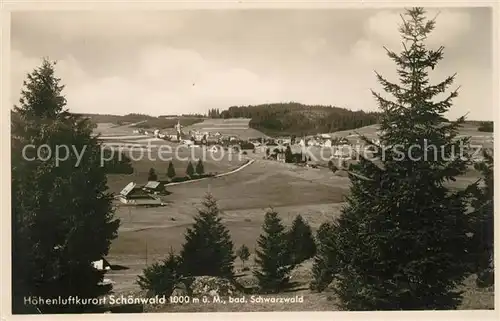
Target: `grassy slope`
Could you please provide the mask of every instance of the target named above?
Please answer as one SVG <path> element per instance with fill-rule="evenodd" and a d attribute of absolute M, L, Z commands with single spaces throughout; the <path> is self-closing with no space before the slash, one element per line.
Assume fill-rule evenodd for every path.
<path fill-rule="evenodd" d="M 188 117 L 182 116 L 175 118 L 160 118 L 147 115 L 137 114 L 131 114 L 122 116 L 120 115 L 88 114 L 81 114 L 82 116 L 89 117 L 91 121 L 97 124 L 112 124 L 115 126 L 124 126 L 128 125 L 131 127 L 149 129 L 155 128 L 159 129 L 172 128 L 179 120 L 182 125 L 186 126 L 201 122 L 205 119 L 197 117 Z"/>

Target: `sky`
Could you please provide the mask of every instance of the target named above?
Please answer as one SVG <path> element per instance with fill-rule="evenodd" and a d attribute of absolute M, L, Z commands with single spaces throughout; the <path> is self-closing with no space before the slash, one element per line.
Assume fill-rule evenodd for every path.
<path fill-rule="evenodd" d="M 140 113 L 155 115 L 191 113 L 206 113 L 209 108 L 225 109 L 231 106 L 295 101 L 300 103 L 338 106 L 354 110 L 377 111 L 378 107 L 370 90 L 381 91 L 373 71 L 379 72 L 390 80 L 397 81 L 394 62 L 388 58 L 383 47 L 399 52 L 402 48 L 398 27 L 402 8 L 387 9 L 281 9 L 138 11 L 37 11 L 13 12 L 11 18 L 11 96 L 13 103 L 17 103 L 26 74 L 41 64 L 42 56 L 57 61 L 56 73 L 64 85 L 69 110 L 74 112 L 115 114 Z M 430 76 L 431 82 L 437 82 L 457 72 L 454 88 L 461 85 L 459 95 L 447 116 L 453 118 L 464 115 L 473 120 L 493 120 L 492 51 L 492 14 L 490 8 L 429 8 L 427 14 L 431 19 L 437 15 L 436 28 L 426 41 L 430 49 L 444 45 L 444 58 Z"/>

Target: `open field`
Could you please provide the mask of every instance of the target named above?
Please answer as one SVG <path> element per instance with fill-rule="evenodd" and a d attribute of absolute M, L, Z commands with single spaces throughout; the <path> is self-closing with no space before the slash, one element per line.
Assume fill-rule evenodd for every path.
<path fill-rule="evenodd" d="M 128 175 L 118 174 L 112 174 L 108 175 L 108 186 L 111 192 L 117 193 L 131 181 L 140 184 L 144 184 L 147 182 L 148 172 L 150 168 L 154 168 L 160 181 L 166 181 L 168 165 L 171 160 L 174 165 L 177 176 L 185 176 L 187 165 L 190 160 L 195 167 L 197 160 L 202 158 L 205 173 L 221 174 L 236 169 L 244 163 L 246 159 L 236 154 L 230 154 L 226 155 L 221 159 L 212 156 L 209 152 L 200 148 L 184 148 L 172 153 L 164 152 L 158 152 L 158 150 L 142 151 L 133 150 L 123 151 L 130 158 L 134 169 L 134 173 Z M 205 152 L 206 157 L 202 156 Z"/>
<path fill-rule="evenodd" d="M 494 134 L 490 132 L 481 132 L 477 130 L 478 126 L 479 125 L 475 124 L 465 123 L 460 130 L 459 133 L 460 136 L 467 136 L 471 137 L 471 144 L 476 145 L 480 145 L 486 148 L 493 148 L 493 138 Z M 355 143 L 358 139 L 357 133 L 361 135 L 365 135 L 368 139 L 373 139 L 377 138 L 378 125 L 371 125 L 355 129 L 335 132 L 329 134 L 333 137 L 346 137 L 351 143 Z"/>
<path fill-rule="evenodd" d="M 131 135 L 133 131 L 133 128 L 132 128 L 128 125 L 119 126 L 115 124 L 111 123 L 97 123 L 96 126 L 98 126 L 94 129 L 94 133 L 99 134 L 104 136 L 107 135 L 109 136 L 114 135 Z"/>
<path fill-rule="evenodd" d="M 190 126 L 187 126 L 183 129 L 184 131 L 195 130 L 203 132 L 207 131 L 210 132 L 218 132 L 224 135 L 233 135 L 237 136 L 242 139 L 258 138 L 263 137 L 268 137 L 260 131 L 250 128 L 249 125 L 250 119 L 246 118 L 235 118 L 233 119 L 207 119 L 200 123 L 197 123 Z"/>

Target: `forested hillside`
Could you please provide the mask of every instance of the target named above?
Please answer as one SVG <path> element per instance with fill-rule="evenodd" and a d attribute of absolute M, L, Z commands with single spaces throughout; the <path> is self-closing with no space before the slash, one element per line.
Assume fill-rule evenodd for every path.
<path fill-rule="evenodd" d="M 259 130 L 268 135 L 307 135 L 320 133 L 324 133 L 357 128 L 377 123 L 378 119 L 378 113 L 359 111 L 353 111 L 343 108 L 317 105 L 313 106 L 293 103 L 287 103 L 265 104 L 253 106 L 244 106 L 238 107 L 234 106 L 221 112 L 217 110 L 210 110 L 208 115 L 214 118 L 251 118 L 250 127 Z"/>

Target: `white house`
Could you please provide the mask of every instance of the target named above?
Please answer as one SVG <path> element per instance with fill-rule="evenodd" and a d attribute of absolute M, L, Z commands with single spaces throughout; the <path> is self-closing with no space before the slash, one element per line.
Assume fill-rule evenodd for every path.
<path fill-rule="evenodd" d="M 332 147 L 332 140 L 330 139 L 328 139 L 324 141 L 323 146 L 324 147 Z"/>
<path fill-rule="evenodd" d="M 319 144 L 319 142 L 317 140 L 313 139 L 312 139 L 308 141 L 307 145 L 310 146 L 318 146 Z"/>
<path fill-rule="evenodd" d="M 95 261 L 92 262 L 92 266 L 99 271 L 106 271 L 111 269 L 111 267 L 109 263 L 103 258 L 102 259 Z"/>

